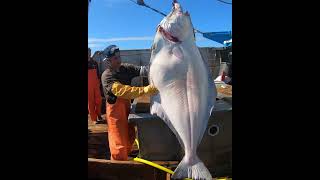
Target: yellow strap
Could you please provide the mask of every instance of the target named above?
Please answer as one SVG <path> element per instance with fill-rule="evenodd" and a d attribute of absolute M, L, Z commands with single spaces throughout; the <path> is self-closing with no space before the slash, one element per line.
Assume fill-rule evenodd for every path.
<path fill-rule="evenodd" d="M 135 141 L 137 145 L 138 149 L 141 149 L 139 147 L 139 143 L 137 139 L 135 139 Z"/>
<path fill-rule="evenodd" d="M 137 157 L 132 160 L 143 163 L 154 167 L 161 170 L 166 172 L 170 174 L 173 174 L 173 171 L 169 169 L 159 165 L 155 163 L 144 159 L 138 158 Z M 216 178 L 216 180 L 232 180 L 232 178 L 225 177 L 223 178 Z M 191 180 L 193 179 L 185 178 L 183 179 L 186 180 Z M 135 140 L 138 145 L 138 141 L 136 138 Z"/>
<path fill-rule="evenodd" d="M 150 161 L 145 160 L 140 158 L 135 158 L 132 160 L 139 162 L 149 165 L 161 170 L 166 172 L 170 174 L 173 174 L 173 171 L 169 169 L 159 165 Z M 185 178 L 183 179 L 186 180 L 191 180 L 193 179 Z"/>

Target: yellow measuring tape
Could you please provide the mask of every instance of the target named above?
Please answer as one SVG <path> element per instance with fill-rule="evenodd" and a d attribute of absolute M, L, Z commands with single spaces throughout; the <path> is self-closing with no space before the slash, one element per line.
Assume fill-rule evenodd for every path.
<path fill-rule="evenodd" d="M 150 161 L 145 160 L 140 158 L 135 158 L 132 160 L 139 162 L 152 166 L 156 168 L 164 171 L 170 174 L 173 174 L 173 171 L 169 169 L 159 165 Z M 186 178 L 183 180 L 191 180 L 193 179 Z"/>

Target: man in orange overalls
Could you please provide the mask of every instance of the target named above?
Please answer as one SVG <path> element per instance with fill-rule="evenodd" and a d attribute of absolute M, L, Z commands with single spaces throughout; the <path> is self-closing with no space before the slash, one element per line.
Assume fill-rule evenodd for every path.
<path fill-rule="evenodd" d="M 98 77 L 99 77 L 98 66 L 97 62 L 94 61 L 91 57 L 91 50 L 92 49 L 88 48 L 88 108 L 91 120 L 92 121 L 95 123 L 104 123 L 104 122 L 101 116 L 101 105 L 102 101 L 100 89 L 100 81 Z"/>
<path fill-rule="evenodd" d="M 130 111 L 130 100 L 138 97 L 142 95 L 151 95 L 157 93 L 157 89 L 151 85 L 144 87 L 136 87 L 130 86 L 132 79 L 137 76 L 146 76 L 148 72 L 146 67 L 142 66 L 137 66 L 126 64 L 121 64 L 120 52 L 118 46 L 112 45 L 105 49 L 103 53 L 106 57 L 104 60 L 106 63 L 106 68 L 101 77 L 103 88 L 107 103 L 106 112 L 106 116 L 108 127 L 108 134 L 109 146 L 111 155 L 110 160 L 128 160 L 128 154 L 130 154 L 135 138 L 135 131 L 134 126 L 128 123 L 128 118 Z"/>

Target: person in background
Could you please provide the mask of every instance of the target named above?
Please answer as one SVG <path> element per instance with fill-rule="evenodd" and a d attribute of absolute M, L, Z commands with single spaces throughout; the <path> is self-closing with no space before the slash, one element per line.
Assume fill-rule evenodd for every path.
<path fill-rule="evenodd" d="M 102 119 L 101 114 L 101 105 L 102 101 L 100 89 L 100 82 L 99 78 L 98 65 L 91 57 L 91 50 L 92 49 L 88 48 L 88 108 L 91 121 L 96 124 L 97 123 L 102 123 L 106 122 Z"/>

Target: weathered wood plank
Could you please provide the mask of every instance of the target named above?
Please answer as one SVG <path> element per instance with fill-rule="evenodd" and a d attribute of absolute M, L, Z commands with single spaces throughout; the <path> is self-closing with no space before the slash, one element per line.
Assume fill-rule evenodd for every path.
<path fill-rule="evenodd" d="M 120 161 L 106 160 L 100 159 L 88 158 L 88 178 L 90 179 L 94 179 L 117 180 L 125 180 L 129 179 L 136 180 L 166 180 L 167 175 L 166 174 L 166 173 L 162 171 L 141 163 L 133 161 Z"/>

